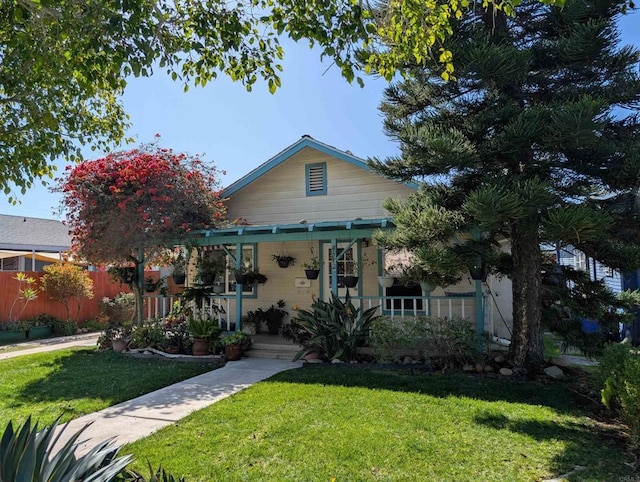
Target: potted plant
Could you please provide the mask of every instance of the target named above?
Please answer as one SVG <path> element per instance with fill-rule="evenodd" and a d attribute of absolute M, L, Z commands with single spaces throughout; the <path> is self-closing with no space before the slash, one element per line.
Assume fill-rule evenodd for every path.
<path fill-rule="evenodd" d="M 20 322 L 15 321 L 13 322 L 8 322 L 0 323 L 0 343 L 5 343 L 18 342 L 22 341 L 26 339 L 26 330 L 24 329 L 24 325 Z"/>
<path fill-rule="evenodd" d="M 278 335 L 280 331 L 284 317 L 289 313 L 283 309 L 285 307 L 285 303 L 281 298 L 276 305 L 272 305 L 266 310 L 262 312 L 262 317 L 265 321 L 268 327 L 268 331 L 270 335 Z"/>
<path fill-rule="evenodd" d="M 400 274 L 397 265 L 391 265 L 384 268 L 382 275 L 378 276 L 378 280 L 379 284 L 382 288 L 387 288 L 392 287 L 394 283 L 396 278 Z"/>
<path fill-rule="evenodd" d="M 150 293 L 154 292 L 157 289 L 159 282 L 155 280 L 155 278 L 148 276 L 150 277 L 145 277 L 145 292 Z"/>
<path fill-rule="evenodd" d="M 306 278 L 310 280 L 314 280 L 318 278 L 320 270 L 320 266 L 319 257 L 315 256 L 313 250 L 311 250 L 311 257 L 308 261 L 304 262 L 302 266 L 305 271 Z"/>
<path fill-rule="evenodd" d="M 287 254 L 288 255 L 281 255 L 283 254 L 275 255 L 276 254 L 272 255 L 272 259 L 277 263 L 280 268 L 286 268 L 290 266 L 294 265 L 295 259 L 295 258 Z"/>
<path fill-rule="evenodd" d="M 243 332 L 249 335 L 260 334 L 261 329 L 262 315 L 261 310 L 256 310 L 254 311 L 248 311 L 245 316 L 242 317 L 241 323 Z"/>
<path fill-rule="evenodd" d="M 206 285 L 213 285 L 218 277 L 222 272 L 224 268 L 224 259 L 218 256 L 214 256 L 215 253 L 202 252 L 198 258 L 198 276 L 201 282 Z"/>
<path fill-rule="evenodd" d="M 188 327 L 189 331 L 193 338 L 192 354 L 196 356 L 202 356 L 208 354 L 209 350 L 209 340 L 219 333 L 219 329 L 213 320 L 206 318 L 199 318 L 191 317 L 189 320 Z"/>
<path fill-rule="evenodd" d="M 242 351 L 242 346 L 246 343 L 248 339 L 248 335 L 240 331 L 238 331 L 231 334 L 225 335 L 221 337 L 220 342 L 225 348 L 225 355 L 228 361 L 236 361 L 241 359 Z"/>
<path fill-rule="evenodd" d="M 245 285 L 250 285 L 263 284 L 269 279 L 259 271 L 258 267 L 254 268 L 250 258 L 245 258 L 242 263 L 239 271 L 235 266 L 228 268 L 234 272 L 235 279 L 238 284 Z"/>
<path fill-rule="evenodd" d="M 98 341 L 99 346 L 107 348 L 110 346 L 114 351 L 120 353 L 126 350 L 130 341 L 131 331 L 131 327 L 130 323 L 124 323 L 122 324 L 110 324 Z"/>
<path fill-rule="evenodd" d="M 171 264 L 172 268 L 172 275 L 174 283 L 178 285 L 184 284 L 186 279 L 186 260 L 181 249 L 177 256 L 173 260 Z"/>

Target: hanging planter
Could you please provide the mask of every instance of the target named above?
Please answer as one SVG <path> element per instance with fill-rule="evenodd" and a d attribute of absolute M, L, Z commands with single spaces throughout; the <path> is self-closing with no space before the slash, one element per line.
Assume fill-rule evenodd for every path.
<path fill-rule="evenodd" d="M 486 270 L 483 264 L 478 264 L 480 265 L 475 265 L 470 268 L 470 275 L 473 280 L 478 281 L 485 281 L 487 276 L 486 271 Z"/>
<path fill-rule="evenodd" d="M 245 283 L 245 274 L 240 272 L 237 272 L 233 274 L 237 284 L 241 284 L 241 285 Z"/>
<path fill-rule="evenodd" d="M 378 276 L 378 280 L 379 284 L 382 288 L 387 288 L 392 287 L 395 281 L 395 277 L 391 276 Z"/>
<path fill-rule="evenodd" d="M 318 279 L 320 271 L 319 269 L 305 269 L 305 274 L 307 279 L 311 280 L 315 280 Z"/>
<path fill-rule="evenodd" d="M 359 279 L 359 277 L 355 276 L 344 276 L 343 278 L 343 282 L 344 286 L 348 288 L 352 288 L 356 287 Z"/>
<path fill-rule="evenodd" d="M 186 279 L 186 275 L 184 274 L 173 274 L 172 277 L 173 280 L 176 285 L 182 285 L 185 283 Z"/>
<path fill-rule="evenodd" d="M 286 247 L 286 243 L 283 241 L 280 252 L 281 253 L 272 255 L 272 259 L 277 263 L 280 268 L 286 268 L 290 266 L 294 265 L 295 258 L 290 255 Z"/>
<path fill-rule="evenodd" d="M 431 292 L 435 290 L 436 286 L 435 284 L 427 281 L 420 281 L 419 284 L 423 292 L 427 293 Z"/>

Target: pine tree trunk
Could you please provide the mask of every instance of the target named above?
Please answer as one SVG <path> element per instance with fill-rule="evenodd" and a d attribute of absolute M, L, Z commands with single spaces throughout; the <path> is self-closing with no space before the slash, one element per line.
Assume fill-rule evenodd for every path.
<path fill-rule="evenodd" d="M 524 367 L 533 372 L 539 371 L 544 362 L 543 349 L 541 333 L 541 256 L 537 226 L 520 226 L 512 226 L 512 246 L 513 268 L 512 278 L 513 292 L 513 332 L 509 355 L 512 362 L 516 367 Z"/>

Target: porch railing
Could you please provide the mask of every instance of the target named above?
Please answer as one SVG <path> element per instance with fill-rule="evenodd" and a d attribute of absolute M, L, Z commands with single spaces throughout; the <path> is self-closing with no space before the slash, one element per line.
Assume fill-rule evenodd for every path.
<path fill-rule="evenodd" d="M 477 312 L 476 297 L 471 295 L 462 296 L 438 296 L 422 297 L 400 296 L 351 296 L 352 303 L 357 307 L 361 307 L 366 310 L 377 306 L 377 314 L 388 316 L 392 318 L 401 317 L 421 316 L 474 318 Z M 205 315 L 218 320 L 219 325 L 224 329 L 230 330 L 235 324 L 235 310 L 232 309 L 231 302 L 235 300 L 235 295 L 216 295 L 205 297 L 195 313 Z M 159 319 L 168 316 L 175 301 L 181 303 L 180 298 L 176 296 L 146 295 L 145 300 L 145 312 L 147 320 Z"/>

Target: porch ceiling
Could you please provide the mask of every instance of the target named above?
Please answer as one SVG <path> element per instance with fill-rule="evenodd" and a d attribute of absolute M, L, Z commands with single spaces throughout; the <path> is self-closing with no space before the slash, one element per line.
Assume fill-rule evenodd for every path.
<path fill-rule="evenodd" d="M 348 221 L 330 221 L 315 223 L 307 223 L 268 225 L 249 225 L 223 229 L 194 231 L 190 239 L 190 243 L 201 245 L 232 244 L 240 242 L 245 243 L 270 242 L 305 240 L 350 240 L 360 238 L 370 237 L 376 229 L 392 229 L 396 227 L 391 218 L 378 218 L 376 219 L 356 219 Z"/>

